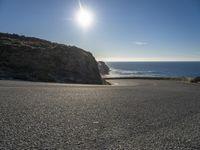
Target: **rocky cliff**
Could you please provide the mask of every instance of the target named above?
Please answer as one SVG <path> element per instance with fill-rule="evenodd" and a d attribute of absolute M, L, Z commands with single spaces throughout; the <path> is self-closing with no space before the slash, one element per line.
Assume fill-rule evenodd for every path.
<path fill-rule="evenodd" d="M 102 80 L 99 72 L 97 63 L 95 59 L 92 54 L 74 46 L 68 46 L 61 44 L 54 43 L 36 38 L 20 36 L 15 34 L 10 34 L 0 33 L 0 79 L 15 79 L 35 81 L 53 82 L 74 83 L 98 84 L 102 84 Z"/>
<path fill-rule="evenodd" d="M 101 75 L 105 75 L 109 74 L 110 70 L 106 63 L 102 61 L 98 61 L 98 67 Z"/>

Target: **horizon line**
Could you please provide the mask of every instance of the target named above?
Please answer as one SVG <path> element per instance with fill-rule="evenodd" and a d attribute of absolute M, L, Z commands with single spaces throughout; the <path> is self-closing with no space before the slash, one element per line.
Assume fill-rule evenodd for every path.
<path fill-rule="evenodd" d="M 200 60 L 98 60 L 97 58 L 97 61 L 110 62 L 200 62 Z"/>

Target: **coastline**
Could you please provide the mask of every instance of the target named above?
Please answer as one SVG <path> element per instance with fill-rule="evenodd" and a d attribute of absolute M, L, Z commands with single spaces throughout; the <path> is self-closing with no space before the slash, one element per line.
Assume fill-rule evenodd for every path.
<path fill-rule="evenodd" d="M 106 75 L 105 78 L 144 78 L 142 79 L 150 78 L 150 79 L 154 78 L 159 79 L 157 78 L 166 79 L 170 78 L 174 79 L 179 78 L 177 79 L 184 78 L 194 78 L 200 76 L 200 62 L 189 62 L 186 61 L 182 62 L 106 62 L 107 65 L 110 69 L 109 74 Z"/>

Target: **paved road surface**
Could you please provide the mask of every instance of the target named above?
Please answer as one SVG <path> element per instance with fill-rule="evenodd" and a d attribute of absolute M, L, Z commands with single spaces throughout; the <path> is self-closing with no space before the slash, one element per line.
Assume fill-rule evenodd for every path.
<path fill-rule="evenodd" d="M 200 148 L 200 85 L 184 83 L 173 81 L 135 80 L 112 80 L 113 86 L 93 86 L 41 83 L 37 83 L 13 81 L 0 81 L 0 150 L 9 149 L 17 150 L 26 149 L 119 149 L 151 150 L 174 149 L 196 150 Z"/>

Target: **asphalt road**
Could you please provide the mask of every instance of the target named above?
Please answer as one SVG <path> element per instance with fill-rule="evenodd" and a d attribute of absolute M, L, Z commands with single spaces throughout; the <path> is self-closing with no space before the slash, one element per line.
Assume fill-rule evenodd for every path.
<path fill-rule="evenodd" d="M 195 150 L 200 149 L 200 85 L 195 84 L 191 84 L 174 81 L 138 80 L 111 80 L 114 86 L 91 86 L 63 84 L 39 83 L 12 81 L 0 81 L 0 150 L 9 149 L 17 150 L 26 149 L 116 149 L 151 150 L 174 149 Z"/>

